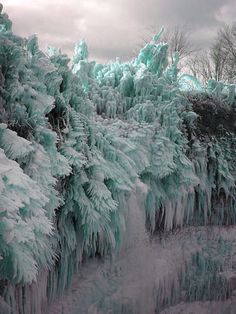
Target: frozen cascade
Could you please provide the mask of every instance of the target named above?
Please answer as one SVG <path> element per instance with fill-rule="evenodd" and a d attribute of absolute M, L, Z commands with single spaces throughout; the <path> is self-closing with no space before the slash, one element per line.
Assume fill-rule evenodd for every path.
<path fill-rule="evenodd" d="M 178 68 L 178 55 L 174 53 L 172 63 L 168 59 L 168 44 L 160 41 L 163 30 L 142 48 L 136 58 L 124 63 L 118 60 L 104 65 L 89 60 L 89 52 L 85 42 L 77 43 L 72 61 L 57 48 L 49 47 L 47 53 L 41 52 L 36 35 L 24 39 L 12 33 L 12 23 L 0 5 L 0 313 L 8 314 L 81 313 L 159 313 L 163 311 L 178 312 L 185 308 L 199 313 L 200 309 L 220 308 L 221 313 L 230 313 L 236 293 L 235 261 L 236 217 L 236 126 L 236 85 L 210 80 L 207 86 L 202 86 L 195 78 L 182 74 Z"/>
<path fill-rule="evenodd" d="M 136 313 L 157 313 L 171 305 L 177 304 L 184 300 L 189 301 L 183 294 L 183 275 L 188 267 L 194 254 L 201 252 L 208 245 L 213 245 L 219 241 L 219 230 L 224 241 L 236 241 L 236 229 L 219 227 L 190 227 L 166 235 L 150 237 L 145 229 L 145 219 L 143 201 L 143 195 L 138 187 L 136 191 L 132 193 L 129 199 L 128 204 L 127 230 L 123 247 L 110 258 L 93 260 L 87 263 L 74 278 L 71 287 L 64 296 L 54 302 L 48 310 L 47 314 L 78 314 L 82 313 L 95 314 L 112 313 L 116 314 L 125 313 L 129 314 Z M 204 302 L 208 309 L 216 303 Z M 206 285 L 209 284 L 208 290 L 212 289 L 205 276 Z M 233 254 L 230 250 L 228 258 L 232 259 Z M 218 302 L 218 307 L 222 309 L 219 305 L 224 306 L 224 302 Z M 224 295 L 219 295 L 218 299 L 225 299 Z M 215 255 L 220 254 L 216 249 Z M 226 304 L 230 308 L 228 300 Z"/>

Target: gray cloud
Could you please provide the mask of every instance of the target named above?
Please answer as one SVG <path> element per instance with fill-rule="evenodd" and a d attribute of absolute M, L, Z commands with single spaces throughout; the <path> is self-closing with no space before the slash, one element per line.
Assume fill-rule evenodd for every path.
<path fill-rule="evenodd" d="M 15 33 L 26 37 L 35 33 L 38 35 L 40 44 L 43 49 L 48 45 L 53 45 L 61 48 L 66 53 L 72 55 L 74 43 L 85 37 L 85 39 L 89 45 L 91 58 L 94 58 L 100 61 L 105 61 L 119 56 L 123 60 L 133 56 L 134 51 L 142 44 L 142 39 L 150 36 L 149 28 L 159 29 L 162 24 L 168 28 L 177 24 L 188 25 L 192 33 L 192 39 L 197 46 L 202 47 L 209 45 L 216 33 L 217 28 L 225 22 L 230 24 L 236 15 L 236 5 L 235 0 L 144 0 L 40 0 L 3 0 L 4 9 L 10 16 L 13 22 L 13 29 Z"/>

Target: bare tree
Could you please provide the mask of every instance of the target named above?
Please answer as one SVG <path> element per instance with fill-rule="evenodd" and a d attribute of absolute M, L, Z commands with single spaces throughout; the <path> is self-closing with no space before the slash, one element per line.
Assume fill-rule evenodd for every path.
<path fill-rule="evenodd" d="M 186 62 L 186 71 L 198 79 L 204 84 L 206 84 L 207 83 L 209 79 L 216 79 L 214 71 L 213 72 L 214 67 L 212 62 L 211 53 L 208 49 L 203 51 L 198 51 L 191 55 Z"/>
<path fill-rule="evenodd" d="M 236 24 L 232 24 L 231 26 L 225 24 L 218 32 L 214 42 L 210 48 L 210 49 L 199 52 L 194 53 L 189 59 L 187 63 L 188 68 L 190 72 L 204 83 L 206 83 L 209 79 L 213 79 L 217 81 L 225 81 L 231 83 L 236 81 Z"/>
<path fill-rule="evenodd" d="M 217 36 L 216 41 L 212 48 L 213 53 L 216 49 L 217 51 L 217 46 L 220 46 L 220 73 L 223 79 L 224 79 L 230 82 L 235 81 L 236 73 L 236 23 L 235 23 L 230 26 L 228 25 L 223 26 L 219 31 Z"/>
<path fill-rule="evenodd" d="M 191 41 L 191 34 L 187 26 L 186 26 L 177 25 L 172 28 L 170 28 L 166 29 L 164 34 L 163 35 L 162 40 L 168 43 L 169 47 L 169 55 L 172 56 L 176 52 L 178 52 L 180 60 L 181 60 L 191 55 L 195 50 Z"/>

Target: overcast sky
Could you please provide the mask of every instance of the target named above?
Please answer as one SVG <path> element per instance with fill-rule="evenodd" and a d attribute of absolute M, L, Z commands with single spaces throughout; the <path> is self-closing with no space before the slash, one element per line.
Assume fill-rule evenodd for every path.
<path fill-rule="evenodd" d="M 63 52 L 72 55 L 74 43 L 83 38 L 87 41 L 90 53 L 90 57 L 102 62 L 119 57 L 123 60 L 132 57 L 144 38 L 150 37 L 149 29 L 158 29 L 163 25 L 167 27 L 179 24 L 183 24 L 188 25 L 192 32 L 192 38 L 195 44 L 199 47 L 206 47 L 214 37 L 218 27 L 224 23 L 232 23 L 236 18 L 236 0 L 4 0 L 0 0 L 3 4 L 5 13 L 6 11 L 13 22 L 13 28 L 14 32 L 22 36 L 26 37 L 32 34 L 38 34 L 41 49 L 45 49 L 47 45 L 52 45 L 61 48 Z"/>

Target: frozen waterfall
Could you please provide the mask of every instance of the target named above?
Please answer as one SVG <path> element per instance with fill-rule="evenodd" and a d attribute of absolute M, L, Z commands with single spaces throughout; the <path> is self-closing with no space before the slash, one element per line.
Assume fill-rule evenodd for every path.
<path fill-rule="evenodd" d="M 227 274 L 236 264 L 236 249 L 232 250 L 227 245 L 236 245 L 236 228 L 214 227 L 190 227 L 165 234 L 150 236 L 145 229 L 144 193 L 138 184 L 128 201 L 128 223 L 122 248 L 108 258 L 104 258 L 88 261 L 79 271 L 73 280 L 71 287 L 65 295 L 54 302 L 48 310 L 47 314 L 78 314 L 82 313 L 95 314 L 111 314 L 177 313 L 183 309 L 207 311 L 214 309 L 214 313 L 222 314 L 223 309 L 233 310 L 236 302 L 232 298 L 232 290 L 236 288 L 236 268 L 231 273 L 231 278 L 234 282 L 234 286 L 230 288 L 230 283 Z M 192 288 L 192 295 L 187 295 L 185 290 L 191 291 L 190 285 L 199 284 L 199 287 Z M 205 256 L 204 251 L 209 247 L 213 248 L 211 254 Z M 199 283 L 194 282 L 195 276 L 199 276 Z M 196 255 L 203 261 L 196 262 Z M 214 262 L 220 263 L 214 270 Z M 212 268 L 212 278 L 208 273 Z M 180 304 L 178 308 L 173 305 Z M 205 269 L 209 263 L 209 269 Z"/>

